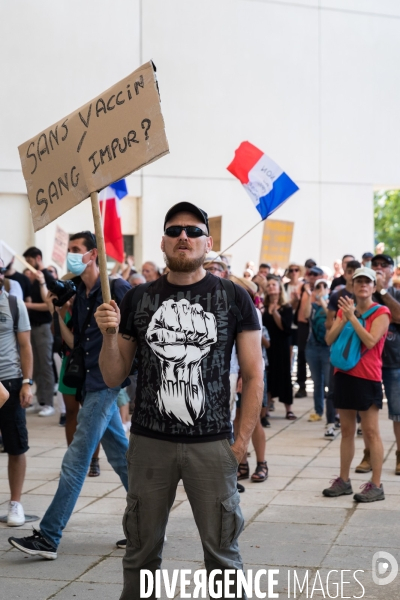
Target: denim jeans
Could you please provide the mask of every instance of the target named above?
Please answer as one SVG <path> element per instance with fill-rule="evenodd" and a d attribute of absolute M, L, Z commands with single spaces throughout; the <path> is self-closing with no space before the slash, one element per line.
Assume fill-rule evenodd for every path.
<path fill-rule="evenodd" d="M 388 407 L 389 419 L 400 423 L 400 368 L 391 368 L 383 367 L 382 374 L 383 381 Z"/>
<path fill-rule="evenodd" d="M 51 331 L 51 323 L 46 323 L 41 325 L 32 326 L 31 331 L 31 341 L 33 357 L 33 378 L 36 384 L 36 392 L 37 402 L 41 405 L 53 406 L 53 400 L 55 380 L 53 368 L 53 335 Z"/>
<path fill-rule="evenodd" d="M 329 385 L 330 365 L 330 348 L 327 346 L 317 345 L 312 339 L 307 342 L 306 351 L 306 359 L 309 366 L 314 384 L 314 407 L 316 414 L 322 416 L 324 411 L 324 387 Z"/>
<path fill-rule="evenodd" d="M 124 586 L 120 600 L 135 600 L 140 598 L 140 569 L 148 569 L 154 573 L 161 566 L 164 537 L 170 510 L 174 502 L 178 482 L 182 479 L 193 513 L 203 546 L 205 567 L 208 573 L 214 569 L 225 569 L 243 570 L 237 539 L 243 529 L 244 521 L 239 505 L 240 499 L 237 489 L 237 470 L 238 464 L 227 439 L 219 441 L 187 444 L 160 440 L 138 435 L 131 435 L 127 456 L 129 475 L 129 491 L 127 497 L 127 506 L 123 519 L 124 532 L 127 539 L 126 553 L 123 560 Z M 184 536 L 178 544 L 185 544 Z M 154 592 L 150 597 L 155 598 Z"/>
<path fill-rule="evenodd" d="M 334 406 L 333 400 L 334 394 L 334 366 L 330 363 L 329 385 L 329 390 L 326 399 L 326 412 L 327 424 L 331 424 L 335 423 L 336 414 L 337 412 Z"/>
<path fill-rule="evenodd" d="M 59 543 L 64 529 L 73 511 L 86 477 L 92 456 L 100 441 L 107 457 L 108 461 L 119 476 L 126 490 L 128 489 L 128 478 L 126 458 L 128 443 L 123 427 L 116 401 L 120 388 L 108 388 L 95 392 L 87 392 L 84 398 L 83 406 L 78 414 L 78 425 L 71 444 L 68 448 L 63 458 L 59 483 L 56 493 L 40 524 L 40 532 L 46 539 L 57 547 Z"/>

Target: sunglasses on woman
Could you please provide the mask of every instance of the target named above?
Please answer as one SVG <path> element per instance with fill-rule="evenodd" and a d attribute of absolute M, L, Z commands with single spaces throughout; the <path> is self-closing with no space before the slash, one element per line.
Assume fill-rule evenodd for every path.
<path fill-rule="evenodd" d="M 169 237 L 179 237 L 183 230 L 184 230 L 188 238 L 197 238 L 203 236 L 208 236 L 208 234 L 204 232 L 201 228 L 194 226 L 183 226 L 178 225 L 174 226 L 171 226 L 165 229 L 164 235 L 166 235 Z"/>
<path fill-rule="evenodd" d="M 289 269 L 289 271 L 287 272 L 292 273 L 299 272 L 299 269 L 297 268 L 292 268 L 294 269 Z"/>
<path fill-rule="evenodd" d="M 7 270 L 8 269 L 4 267 L 0 267 L 0 274 L 2 275 L 6 273 Z"/>

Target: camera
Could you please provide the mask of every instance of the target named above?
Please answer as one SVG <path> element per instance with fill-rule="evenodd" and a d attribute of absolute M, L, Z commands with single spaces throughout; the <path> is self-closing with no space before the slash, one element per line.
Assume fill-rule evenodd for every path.
<path fill-rule="evenodd" d="M 53 304 L 58 307 L 62 306 L 76 294 L 76 287 L 75 283 L 71 280 L 61 281 L 63 280 L 55 280 L 48 283 L 47 287 L 50 292 L 57 296 L 57 299 L 53 299 Z"/>

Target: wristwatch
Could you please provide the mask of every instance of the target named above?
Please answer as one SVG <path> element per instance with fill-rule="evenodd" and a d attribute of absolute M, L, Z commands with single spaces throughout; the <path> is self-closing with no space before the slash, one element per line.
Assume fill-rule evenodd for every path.
<path fill-rule="evenodd" d="M 22 384 L 29 384 L 31 387 L 33 384 L 33 380 L 28 378 L 24 379 L 23 378 Z"/>
<path fill-rule="evenodd" d="M 379 293 L 380 293 L 381 296 L 383 296 L 387 294 L 388 293 L 388 289 L 382 288 L 384 289 L 381 289 Z"/>

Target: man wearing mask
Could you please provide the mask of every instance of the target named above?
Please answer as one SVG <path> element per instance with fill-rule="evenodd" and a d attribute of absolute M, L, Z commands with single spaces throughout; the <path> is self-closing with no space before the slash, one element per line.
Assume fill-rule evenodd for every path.
<path fill-rule="evenodd" d="M 372 261 L 373 255 L 374 257 L 373 253 L 369 252 L 365 252 L 362 256 L 362 265 L 368 268 L 371 268 Z"/>
<path fill-rule="evenodd" d="M 38 406 L 27 410 L 34 411 L 38 410 L 38 416 L 45 417 L 53 415 L 55 411 L 53 407 L 53 400 L 55 381 L 53 366 L 53 335 L 51 329 L 52 317 L 47 305 L 42 299 L 40 287 L 54 280 L 44 267 L 41 250 L 36 247 L 30 247 L 23 254 L 26 261 L 38 271 L 31 286 L 30 301 L 24 301 L 28 310 L 31 327 L 31 341 L 33 353 L 33 378 L 36 384 L 36 394 Z"/>
<path fill-rule="evenodd" d="M 25 521 L 24 509 L 20 503 L 26 468 L 26 453 L 28 449 L 28 434 L 26 426 L 25 408 L 30 405 L 32 397 L 31 387 L 32 383 L 32 350 L 30 340 L 30 326 L 27 310 L 22 300 L 16 298 L 12 299 L 4 289 L 4 274 L 6 269 L 0 258 L 0 384 L 0 395 L 6 389 L 10 397 L 3 407 L 0 401 L 0 428 L 2 432 L 4 450 L 8 455 L 8 474 L 11 496 L 8 509 L 7 526 L 22 526 Z"/>
<path fill-rule="evenodd" d="M 388 307 L 391 314 L 391 320 L 382 355 L 382 376 L 388 407 L 389 419 L 393 421 L 393 428 L 397 444 L 395 474 L 400 476 L 400 290 L 396 290 L 392 285 L 392 279 L 394 268 L 394 262 L 391 256 L 384 254 L 379 254 L 372 257 L 372 268 L 376 273 L 376 291 L 373 296 L 373 300 Z M 369 448 L 365 447 L 363 461 L 356 468 L 356 472 L 368 472 L 372 470 Z"/>
<path fill-rule="evenodd" d="M 72 442 L 64 455 L 58 489 L 40 524 L 40 531 L 34 530 L 34 535 L 24 538 L 9 538 L 9 542 L 18 549 L 30 555 L 36 555 L 48 559 L 56 559 L 58 546 L 64 529 L 73 511 L 86 477 L 92 456 L 100 441 L 110 464 L 121 479 L 126 490 L 128 486 L 126 455 L 128 445 L 116 401 L 121 385 L 117 385 L 111 389 L 105 384 L 99 368 L 99 357 L 103 337 L 96 323 L 94 313 L 97 307 L 103 302 L 101 290 L 97 248 L 95 236 L 90 231 L 83 231 L 72 236 L 69 241 L 67 261 L 67 270 L 77 276 L 81 276 L 82 282 L 78 288 L 73 307 L 72 319 L 73 333 L 65 326 L 63 319 L 58 317 L 63 338 L 70 347 L 81 346 L 84 350 L 86 377 L 82 392 L 83 405 L 79 413 L 78 425 Z M 112 282 L 112 294 L 117 306 L 131 286 L 123 279 L 119 278 Z M 125 385 L 130 382 L 126 378 L 121 384 Z"/>

